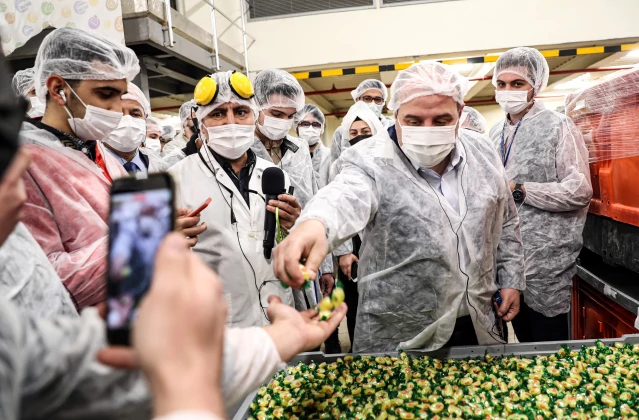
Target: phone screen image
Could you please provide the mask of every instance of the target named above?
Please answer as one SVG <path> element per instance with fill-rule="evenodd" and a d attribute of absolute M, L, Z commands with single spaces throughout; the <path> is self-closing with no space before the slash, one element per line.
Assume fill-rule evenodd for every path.
<path fill-rule="evenodd" d="M 111 211 L 109 220 L 110 236 L 109 251 L 108 294 L 107 303 L 108 307 L 107 326 L 109 331 L 121 330 L 123 334 L 115 334 L 115 341 L 128 341 L 128 332 L 136 319 L 139 303 L 149 289 L 152 278 L 156 252 L 164 237 L 172 230 L 173 206 L 171 188 L 131 192 L 119 192 L 111 196 Z"/>

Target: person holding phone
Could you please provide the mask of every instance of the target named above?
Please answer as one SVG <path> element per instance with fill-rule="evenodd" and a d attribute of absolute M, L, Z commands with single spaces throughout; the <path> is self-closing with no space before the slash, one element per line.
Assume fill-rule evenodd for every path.
<path fill-rule="evenodd" d="M 216 86 L 217 92 L 199 99 L 196 89 L 196 101 L 204 101 L 198 104 L 197 117 L 202 138 L 205 143 L 198 152 L 189 156 L 169 170 L 179 182 L 176 200 L 179 205 L 197 209 L 209 196 L 213 202 L 201 212 L 201 218 L 208 227 L 193 249 L 212 268 L 220 273 L 229 307 L 229 325 L 242 327 L 267 325 L 269 321 L 266 312 L 268 295 L 278 295 L 285 304 L 293 305 L 292 290 L 283 288 L 274 276 L 271 263 L 263 257 L 264 220 L 266 211 L 275 212 L 277 207 L 282 228 L 290 229 L 300 213 L 300 204 L 294 196 L 281 193 L 279 200 L 265 203 L 261 178 L 264 170 L 275 165 L 257 156 L 250 148 L 254 141 L 254 133 L 257 108 L 251 99 L 252 87 L 245 75 L 229 72 L 218 72 L 211 76 L 208 82 Z M 289 177 L 285 174 L 285 185 L 289 186 Z M 242 76 L 244 81 L 235 82 L 236 78 Z M 233 87 L 231 83 L 244 83 Z M 237 91 L 245 92 L 242 98 Z"/>

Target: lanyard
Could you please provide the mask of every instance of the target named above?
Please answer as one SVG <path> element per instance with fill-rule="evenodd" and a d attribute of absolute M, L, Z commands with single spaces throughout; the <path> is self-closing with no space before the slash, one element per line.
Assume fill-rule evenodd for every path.
<path fill-rule="evenodd" d="M 509 120 L 505 120 L 501 135 L 501 151 L 502 161 L 505 168 L 506 166 L 510 155 L 511 149 L 513 144 L 518 130 L 523 120 L 523 117 L 517 124 L 512 138 L 508 146 L 507 151 L 505 144 L 505 130 Z"/>

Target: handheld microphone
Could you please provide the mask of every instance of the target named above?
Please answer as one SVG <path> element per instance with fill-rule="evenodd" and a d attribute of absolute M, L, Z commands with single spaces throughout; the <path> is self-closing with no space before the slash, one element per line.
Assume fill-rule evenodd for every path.
<path fill-rule="evenodd" d="M 279 195 L 285 193 L 285 179 L 283 171 L 276 167 L 270 167 L 265 169 L 262 175 L 262 191 L 265 196 L 265 199 L 267 206 L 270 200 L 277 200 Z M 264 224 L 264 238 L 263 242 L 264 256 L 267 260 L 271 258 L 271 253 L 275 243 L 276 225 L 275 214 L 267 210 L 266 209 Z"/>

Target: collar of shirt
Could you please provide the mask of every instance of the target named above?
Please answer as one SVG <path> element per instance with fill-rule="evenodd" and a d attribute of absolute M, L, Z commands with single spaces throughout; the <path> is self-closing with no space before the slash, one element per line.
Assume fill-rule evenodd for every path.
<path fill-rule="evenodd" d="M 81 152 L 94 163 L 96 160 L 96 146 L 97 142 L 95 140 L 83 141 L 74 136 L 43 123 L 39 120 L 33 119 L 31 123 L 39 128 L 47 131 L 56 136 L 63 146 L 68 147 Z"/>
<path fill-rule="evenodd" d="M 141 158 L 139 148 L 137 148 L 135 156 L 129 161 L 137 165 L 140 169 L 145 171 L 149 169 L 148 168 L 143 159 Z M 103 147 L 105 149 L 123 165 L 127 163 L 128 161 L 115 153 L 114 151 L 107 147 Z"/>

